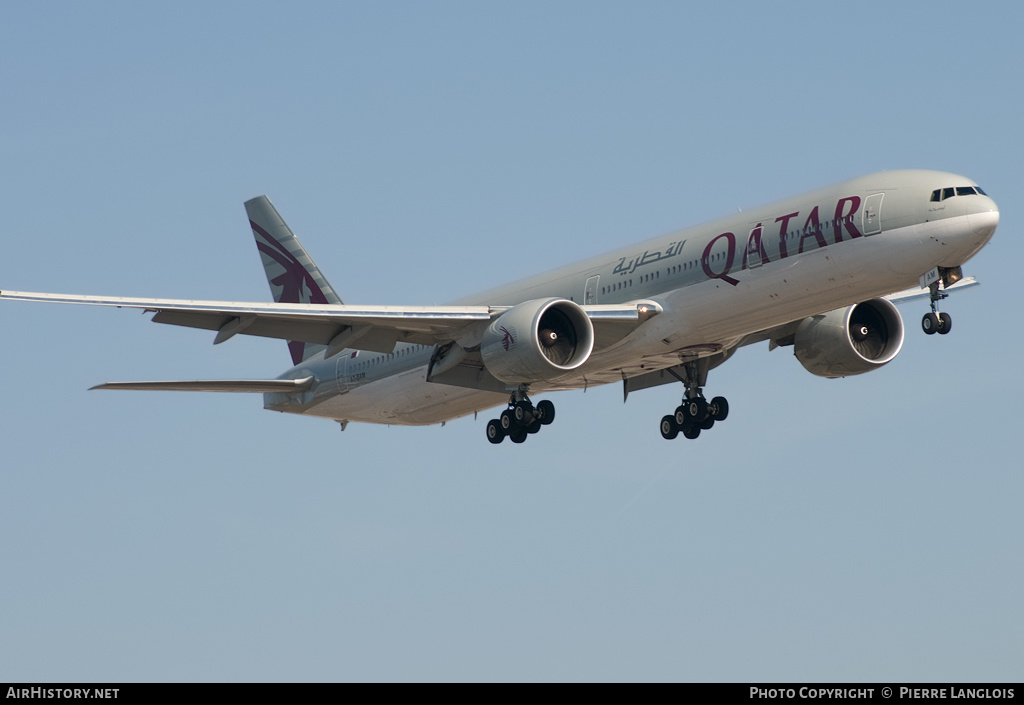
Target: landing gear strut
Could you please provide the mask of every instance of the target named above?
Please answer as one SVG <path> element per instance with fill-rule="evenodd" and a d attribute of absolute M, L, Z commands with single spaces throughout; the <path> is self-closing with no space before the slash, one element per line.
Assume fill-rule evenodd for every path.
<path fill-rule="evenodd" d="M 929 335 L 937 333 L 944 335 L 951 331 L 951 318 L 949 314 L 938 312 L 938 302 L 948 297 L 947 293 L 940 289 L 940 281 L 943 289 L 947 288 L 962 278 L 962 271 L 960 267 L 949 269 L 939 269 L 942 278 L 929 284 L 931 312 L 922 317 L 922 330 Z"/>
<path fill-rule="evenodd" d="M 683 363 L 681 373 L 677 373 L 678 367 L 668 370 L 686 386 L 686 392 L 681 404 L 673 414 L 664 416 L 659 424 L 662 437 L 669 440 L 676 438 L 680 431 L 687 439 L 696 439 L 702 431 L 711 429 L 716 422 L 724 421 L 728 415 L 729 409 L 728 401 L 723 397 L 715 397 L 707 401 L 701 388 L 706 382 L 709 362 L 705 359 Z"/>
<path fill-rule="evenodd" d="M 552 423 L 555 416 L 555 406 L 550 400 L 542 400 L 535 407 L 527 395 L 528 385 L 521 385 L 510 397 L 508 408 L 501 413 L 498 419 L 493 419 L 487 423 L 486 432 L 488 440 L 495 444 L 501 443 L 507 435 L 514 443 L 523 443 L 529 435 L 535 434 L 544 426 Z"/>
<path fill-rule="evenodd" d="M 939 282 L 933 282 L 930 286 L 930 294 L 931 312 L 925 315 L 922 320 L 922 329 L 926 334 L 931 335 L 936 333 L 943 334 L 947 334 L 951 328 L 951 318 L 949 314 L 942 312 L 938 312 L 938 302 L 949 295 L 944 292 L 939 290 Z"/>

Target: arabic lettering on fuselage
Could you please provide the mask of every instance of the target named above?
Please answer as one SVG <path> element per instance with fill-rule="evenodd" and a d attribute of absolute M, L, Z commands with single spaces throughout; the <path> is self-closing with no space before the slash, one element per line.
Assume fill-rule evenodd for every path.
<path fill-rule="evenodd" d="M 679 254 L 686 242 L 686 239 L 681 241 L 672 243 L 663 251 L 655 251 L 647 250 L 643 254 L 631 260 L 627 264 L 625 256 L 621 258 L 619 263 L 613 270 L 613 274 L 619 274 L 624 276 L 632 273 L 639 267 L 659 262 Z"/>

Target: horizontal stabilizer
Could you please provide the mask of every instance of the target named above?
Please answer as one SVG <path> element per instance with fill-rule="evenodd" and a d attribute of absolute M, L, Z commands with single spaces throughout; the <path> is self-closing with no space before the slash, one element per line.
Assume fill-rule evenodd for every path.
<path fill-rule="evenodd" d="M 90 389 L 119 390 L 168 391 L 229 392 L 236 393 L 292 393 L 308 391 L 316 380 L 311 376 L 306 378 L 291 380 L 195 380 L 173 381 L 119 382 L 100 384 Z"/>

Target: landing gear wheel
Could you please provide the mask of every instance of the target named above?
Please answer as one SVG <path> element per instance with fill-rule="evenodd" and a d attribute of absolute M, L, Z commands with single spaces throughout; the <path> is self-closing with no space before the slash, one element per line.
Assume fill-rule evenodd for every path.
<path fill-rule="evenodd" d="M 661 436 L 667 440 L 672 440 L 676 438 L 679 432 L 679 427 L 676 422 L 676 418 L 671 415 L 665 415 L 661 421 L 660 426 Z"/>
<path fill-rule="evenodd" d="M 552 423 L 555 417 L 555 408 L 553 403 L 549 400 L 546 399 L 539 402 L 538 403 L 535 410 L 535 417 L 542 425 L 548 425 Z"/>
<path fill-rule="evenodd" d="M 686 411 L 686 407 L 681 405 L 675 410 L 674 415 L 674 419 L 678 427 L 680 428 L 688 421 L 688 417 Z"/>
<path fill-rule="evenodd" d="M 703 398 L 694 398 L 689 400 L 684 404 L 685 414 L 688 418 L 698 423 L 704 420 L 708 414 L 708 404 Z"/>
<path fill-rule="evenodd" d="M 709 430 L 713 427 L 715 423 L 715 419 L 709 416 L 698 424 L 702 430 Z"/>
<path fill-rule="evenodd" d="M 516 423 L 521 426 L 528 426 L 533 419 L 533 406 L 527 401 L 518 401 L 512 409 L 512 413 Z"/>
<path fill-rule="evenodd" d="M 922 319 L 922 328 L 925 333 L 929 335 L 933 335 L 938 331 L 940 324 L 939 317 L 934 313 L 928 313 Z"/>
<path fill-rule="evenodd" d="M 510 435 L 518 427 L 512 409 L 507 409 L 500 414 L 500 425 L 505 434 Z"/>
<path fill-rule="evenodd" d="M 728 401 L 723 397 L 719 396 L 712 399 L 709 406 L 710 417 L 717 421 L 723 421 L 727 418 L 729 410 Z"/>
<path fill-rule="evenodd" d="M 685 437 L 692 440 L 695 439 L 700 435 L 701 429 L 699 425 L 692 423 L 687 423 L 680 429 Z"/>
<path fill-rule="evenodd" d="M 528 397 L 529 384 L 520 384 L 515 390 L 511 391 L 507 407 L 499 415 L 498 419 L 489 422 L 487 432 L 489 440 L 494 443 L 499 443 L 506 435 L 515 443 L 523 443 L 529 435 L 538 433 L 543 426 L 551 424 L 555 416 L 555 407 L 551 401 L 543 400 L 535 406 Z"/>
<path fill-rule="evenodd" d="M 938 320 L 937 333 L 944 335 L 950 332 L 952 323 L 950 315 L 946 313 L 938 313 Z"/>
<path fill-rule="evenodd" d="M 501 420 L 493 419 L 486 425 L 486 433 L 489 441 L 494 444 L 500 444 L 505 438 L 506 434 L 501 425 Z"/>

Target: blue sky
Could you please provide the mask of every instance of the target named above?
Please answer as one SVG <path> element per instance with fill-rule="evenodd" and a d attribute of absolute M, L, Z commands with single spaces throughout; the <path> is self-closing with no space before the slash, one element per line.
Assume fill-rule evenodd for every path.
<path fill-rule="evenodd" d="M 289 364 L 284 343 L 238 337 L 214 349 L 208 333 L 151 324 L 134 312 L 4 302 L 0 359 L 0 681 L 293 680 L 577 680 L 846 681 L 1018 680 L 1024 649 L 1022 476 L 1018 446 L 1021 331 L 1015 310 L 1020 196 L 1020 5 L 1013 3 L 715 3 L 187 3 L 5 3 L 0 59 L 0 191 L 5 210 L 0 287 L 32 291 L 261 301 L 269 297 L 241 202 L 267 193 L 347 303 L 435 304 L 636 241 L 865 173 L 896 168 L 946 169 L 976 179 L 1001 206 L 1001 225 L 992 243 L 965 268 L 984 284 L 946 302 L 955 324 L 949 337 L 925 337 L 917 325 L 925 304 L 903 307 L 908 339 L 896 361 L 869 376 L 833 381 L 809 376 L 786 349 L 747 348 L 712 374 L 707 390 L 730 398 L 730 420 L 694 442 L 661 440 L 657 421 L 678 403 L 681 386 L 639 391 L 624 406 L 618 386 L 558 394 L 558 423 L 521 446 L 487 444 L 483 417 L 424 428 L 350 426 L 265 412 L 252 396 L 87 392 L 101 381 L 275 376 Z"/>

